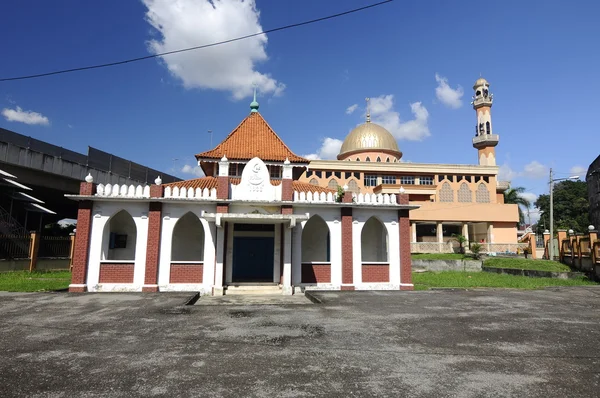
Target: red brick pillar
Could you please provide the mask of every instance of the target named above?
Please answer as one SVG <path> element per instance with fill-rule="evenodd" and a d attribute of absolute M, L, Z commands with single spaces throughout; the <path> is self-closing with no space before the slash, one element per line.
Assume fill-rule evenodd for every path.
<path fill-rule="evenodd" d="M 282 174 L 282 201 L 293 201 L 293 189 L 292 184 L 293 178 L 292 169 L 293 169 L 287 157 L 283 165 Z"/>
<path fill-rule="evenodd" d="M 353 281 L 353 235 L 352 231 L 353 227 L 352 208 L 346 207 L 341 209 L 342 251 L 341 255 L 342 261 L 342 283 L 341 290 L 354 290 Z M 346 194 L 343 199 L 346 200 Z"/>
<path fill-rule="evenodd" d="M 229 163 L 227 158 L 224 155 L 219 164 L 218 170 L 217 185 L 217 199 L 222 199 L 224 200 L 229 199 Z"/>
<path fill-rule="evenodd" d="M 72 280 L 69 286 L 69 292 L 83 292 L 87 291 L 86 281 L 89 256 L 90 239 L 91 235 L 92 214 L 93 202 L 90 200 L 79 201 L 79 206 L 77 220 L 77 224 L 72 260 Z M 80 185 L 80 195 L 87 196 L 93 196 L 95 193 L 95 185 L 91 182 L 82 182 Z"/>
<path fill-rule="evenodd" d="M 411 236 L 411 230 L 409 214 L 409 210 L 404 210 L 398 210 L 399 239 L 400 263 L 400 290 L 413 290 L 414 288 L 412 281 L 412 275 L 411 252 L 410 244 Z M 398 204 L 403 205 L 409 205 L 409 194 L 398 194 Z"/>
<path fill-rule="evenodd" d="M 161 234 L 162 214 L 162 202 L 150 202 L 148 214 L 148 229 L 146 251 L 146 262 L 144 284 L 142 288 L 142 292 L 158 292 L 158 274 L 160 255 Z M 164 186 L 158 185 L 150 185 L 150 198 L 161 198 L 164 194 Z"/>

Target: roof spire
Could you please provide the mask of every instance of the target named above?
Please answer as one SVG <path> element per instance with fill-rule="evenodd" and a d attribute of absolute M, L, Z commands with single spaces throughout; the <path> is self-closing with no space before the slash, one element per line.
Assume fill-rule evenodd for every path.
<path fill-rule="evenodd" d="M 370 112 L 369 103 L 370 99 L 368 96 L 366 99 L 365 97 L 366 105 L 366 122 L 369 123 L 371 122 Z"/>
<path fill-rule="evenodd" d="M 259 105 L 257 101 L 256 100 L 257 84 L 255 83 L 253 84 L 254 90 L 254 98 L 250 105 L 251 111 L 251 113 L 257 113 L 259 108 Z"/>

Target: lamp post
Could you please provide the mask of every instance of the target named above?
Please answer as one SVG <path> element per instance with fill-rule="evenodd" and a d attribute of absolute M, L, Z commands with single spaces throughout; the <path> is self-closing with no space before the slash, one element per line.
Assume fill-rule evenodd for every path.
<path fill-rule="evenodd" d="M 553 214 L 553 190 L 554 182 L 565 180 L 569 180 L 570 179 L 575 180 L 579 179 L 579 176 L 571 176 L 567 178 L 563 178 L 553 179 L 553 171 L 550 167 L 549 185 L 550 195 L 550 232 L 549 251 L 548 256 L 550 261 L 554 259 L 553 229 L 554 229 Z"/>

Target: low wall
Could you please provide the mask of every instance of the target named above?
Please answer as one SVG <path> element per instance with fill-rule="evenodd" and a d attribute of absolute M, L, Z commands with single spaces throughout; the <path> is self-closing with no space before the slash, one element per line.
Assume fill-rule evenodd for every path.
<path fill-rule="evenodd" d="M 38 258 L 36 268 L 36 270 L 42 270 L 40 271 L 51 270 L 69 270 L 70 266 L 70 258 Z M 7 271 L 12 271 L 29 270 L 30 259 L 14 259 L 8 260 L 2 259 L 4 260 L 0 260 L 0 272 Z"/>
<path fill-rule="evenodd" d="M 554 272 L 548 271 L 530 270 L 526 270 L 509 268 L 505 268 L 489 267 L 486 266 L 482 268 L 482 271 L 492 273 L 507 274 L 512 275 L 532 277 L 556 278 L 559 279 L 576 279 L 586 275 L 584 273 L 576 272 Z"/>
<path fill-rule="evenodd" d="M 430 260 L 412 259 L 412 269 L 415 271 L 419 270 L 434 271 L 481 271 L 482 265 L 482 261 L 472 260 Z"/>

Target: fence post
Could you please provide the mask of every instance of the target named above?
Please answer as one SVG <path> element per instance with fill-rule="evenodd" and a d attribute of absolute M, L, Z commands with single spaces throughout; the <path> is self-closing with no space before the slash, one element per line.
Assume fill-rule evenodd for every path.
<path fill-rule="evenodd" d="M 73 265 L 74 249 L 75 245 L 74 243 L 75 241 L 75 233 L 70 233 L 70 250 L 69 259 L 70 257 L 69 264 L 69 269 L 72 273 Z"/>
<path fill-rule="evenodd" d="M 30 235 L 31 237 L 30 257 L 29 272 L 31 272 L 35 270 L 37 265 L 37 260 L 39 248 L 40 238 L 41 237 L 39 233 L 35 231 L 32 231 Z"/>

